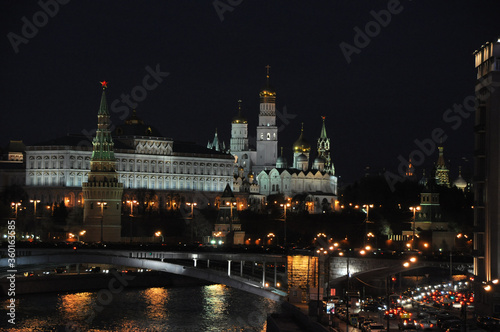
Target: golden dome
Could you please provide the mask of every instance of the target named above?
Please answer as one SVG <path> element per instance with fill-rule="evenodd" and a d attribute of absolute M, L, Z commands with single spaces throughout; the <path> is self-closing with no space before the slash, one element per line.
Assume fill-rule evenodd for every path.
<path fill-rule="evenodd" d="M 267 72 L 266 79 L 266 83 L 265 87 L 261 90 L 259 94 L 261 102 L 262 103 L 275 103 L 276 96 L 276 92 L 274 88 L 270 85 L 269 79 L 270 79 L 269 73 L 270 65 L 266 66 Z"/>
<path fill-rule="evenodd" d="M 293 149 L 294 153 L 299 153 L 297 152 L 305 153 L 309 153 L 311 149 L 311 146 L 304 137 L 303 132 L 303 122 L 302 124 L 301 133 L 299 138 L 298 139 L 293 145 Z"/>
<path fill-rule="evenodd" d="M 242 116 L 241 111 L 241 105 L 242 101 L 240 100 L 238 100 L 238 115 L 233 118 L 232 123 L 235 124 L 246 124 L 248 123 L 246 118 Z"/>

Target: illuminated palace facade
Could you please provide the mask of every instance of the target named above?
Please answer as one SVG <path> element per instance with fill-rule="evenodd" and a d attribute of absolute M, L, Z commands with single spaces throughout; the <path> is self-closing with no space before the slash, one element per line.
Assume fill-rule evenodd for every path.
<path fill-rule="evenodd" d="M 155 128 L 144 123 L 135 112 L 121 125 L 117 127 L 113 133 L 114 166 L 118 182 L 123 185 L 123 202 L 138 198 L 136 194 L 139 189 L 152 194 L 147 197 L 152 208 L 177 209 L 183 202 L 192 202 L 197 200 L 200 208 L 205 204 L 215 203 L 227 184 L 233 185 L 233 177 L 234 158 L 229 154 L 208 149 L 193 143 L 179 142 L 162 136 Z M 93 149 L 88 138 L 76 135 L 69 135 L 60 138 L 26 147 L 25 158 L 25 187 L 30 197 L 39 200 L 46 205 L 58 204 L 64 200 L 66 207 L 83 207 L 84 201 L 82 186 L 89 182 L 89 174 L 92 162 Z M 131 207 L 125 205 L 124 210 Z"/>

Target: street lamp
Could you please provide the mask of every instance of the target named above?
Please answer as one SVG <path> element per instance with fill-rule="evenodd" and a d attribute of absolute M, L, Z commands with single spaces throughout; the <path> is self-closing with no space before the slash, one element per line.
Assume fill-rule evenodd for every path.
<path fill-rule="evenodd" d="M 194 217 L 194 207 L 197 206 L 197 203 L 186 202 L 186 206 L 187 205 L 191 207 L 191 219 L 195 218 Z"/>
<path fill-rule="evenodd" d="M 35 224 L 35 232 L 38 227 L 37 228 L 36 217 L 36 209 L 37 203 L 40 203 L 40 200 L 29 200 L 31 201 L 29 202 L 34 204 L 34 214 L 33 216 Z M 35 242 L 37 237 L 35 233 Z"/>
<path fill-rule="evenodd" d="M 15 217 L 17 221 L 18 211 L 18 207 L 22 204 L 19 202 L 16 203 L 12 202 L 11 204 L 12 206 L 15 210 Z"/>
<path fill-rule="evenodd" d="M 290 203 L 286 203 L 284 204 L 280 204 L 280 207 L 283 207 L 284 211 L 284 246 L 286 250 L 287 243 L 286 220 L 287 219 L 286 215 L 287 207 L 290 207 L 291 205 Z"/>
<path fill-rule="evenodd" d="M 232 233 L 233 214 L 232 210 L 234 205 L 235 206 L 236 206 L 236 202 L 226 202 L 226 206 L 230 206 L 230 227 L 229 232 Z"/>
<path fill-rule="evenodd" d="M 273 238 L 275 238 L 275 234 L 274 233 L 270 233 L 267 235 L 268 241 L 268 245 L 271 245 Z"/>
<path fill-rule="evenodd" d="M 107 202 L 99 201 L 98 203 L 97 201 L 97 205 L 101 207 L 101 229 L 100 242 L 103 243 L 103 226 L 104 210 L 107 204 Z"/>
<path fill-rule="evenodd" d="M 186 202 L 186 206 L 187 205 L 191 207 L 191 242 L 194 243 L 194 238 L 193 240 L 194 234 L 194 207 L 197 206 L 197 203 L 193 202 Z"/>
<path fill-rule="evenodd" d="M 130 215 L 132 218 L 133 214 L 133 205 L 138 205 L 139 203 L 135 200 L 127 200 L 126 203 L 129 204 L 130 204 Z"/>
<path fill-rule="evenodd" d="M 162 231 L 157 231 L 156 233 L 155 231 L 155 236 L 157 237 L 161 237 L 162 241 L 163 244 L 164 240 L 164 237 L 161 232 Z"/>
<path fill-rule="evenodd" d="M 421 209 L 420 205 L 415 207 L 411 207 L 409 208 L 413 213 L 413 232 L 412 241 L 412 245 L 411 249 L 415 248 L 414 247 L 415 237 L 416 233 L 415 235 L 416 230 L 415 229 L 416 215 L 416 211 L 420 211 Z"/>
<path fill-rule="evenodd" d="M 365 229 L 365 234 L 364 239 L 365 245 L 367 244 L 368 240 L 368 223 L 372 223 L 369 220 L 369 212 L 371 207 L 372 209 L 374 205 L 372 204 L 366 204 L 362 206 L 364 207 L 362 208 L 366 208 L 366 212 Z"/>

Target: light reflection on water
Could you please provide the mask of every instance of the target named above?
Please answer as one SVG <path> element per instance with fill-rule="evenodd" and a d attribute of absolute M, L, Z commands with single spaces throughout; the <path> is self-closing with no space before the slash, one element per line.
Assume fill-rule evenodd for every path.
<path fill-rule="evenodd" d="M 0 320 L 0 330 L 17 331 L 95 331 L 199 331 L 208 332 L 265 331 L 267 315 L 280 310 L 280 303 L 221 285 L 172 288 L 159 287 L 144 289 L 126 289 L 114 295 L 107 305 L 102 305 L 102 299 L 107 299 L 97 292 L 87 292 L 56 294 L 38 294 L 17 296 L 16 309 L 16 324 L 14 330 L 4 319 Z M 8 303 L 5 299 L 1 304 L 0 315 L 6 317 L 6 307 Z"/>

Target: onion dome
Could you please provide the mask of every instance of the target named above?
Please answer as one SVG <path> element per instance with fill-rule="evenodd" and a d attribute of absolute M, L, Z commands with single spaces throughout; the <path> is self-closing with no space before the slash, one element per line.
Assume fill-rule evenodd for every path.
<path fill-rule="evenodd" d="M 277 159 L 276 164 L 276 168 L 287 168 L 287 161 L 283 154 L 283 147 L 281 147 L 281 154 Z"/>
<path fill-rule="evenodd" d="M 325 160 L 323 157 L 319 156 L 315 158 L 313 163 L 313 167 L 311 167 L 315 170 L 318 170 L 322 172 L 324 170 L 326 161 Z"/>
<path fill-rule="evenodd" d="M 259 94 L 261 103 L 275 103 L 276 96 L 276 92 L 274 88 L 270 85 L 270 80 L 269 71 L 270 67 L 268 64 L 266 67 L 267 72 L 266 79 L 266 84 L 261 90 Z"/>
<path fill-rule="evenodd" d="M 463 178 L 461 174 L 461 168 L 459 168 L 459 175 L 457 179 L 455 180 L 453 184 L 459 189 L 463 191 L 465 191 L 466 186 L 467 188 L 467 183 Z"/>
<path fill-rule="evenodd" d="M 242 100 L 238 100 L 238 115 L 233 118 L 232 123 L 235 124 L 246 124 L 248 123 L 246 118 L 242 116 L 241 111 L 241 106 Z"/>
<path fill-rule="evenodd" d="M 325 162 L 325 159 L 322 157 L 319 156 L 315 158 L 313 163 L 316 164 L 323 164 L 324 166 Z"/>
<path fill-rule="evenodd" d="M 293 149 L 294 153 L 309 153 L 311 149 L 311 145 L 305 139 L 303 133 L 303 122 L 302 124 L 301 133 L 299 138 L 298 139 L 293 145 Z"/>
<path fill-rule="evenodd" d="M 307 156 L 304 154 L 300 154 L 297 158 L 297 162 L 307 162 L 308 160 Z"/>

